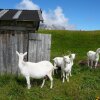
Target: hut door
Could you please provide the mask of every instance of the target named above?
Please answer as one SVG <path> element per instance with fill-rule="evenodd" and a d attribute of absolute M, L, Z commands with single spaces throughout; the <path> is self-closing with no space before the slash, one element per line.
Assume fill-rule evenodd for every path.
<path fill-rule="evenodd" d="M 33 33 L 29 33 L 29 42 L 28 55 L 28 59 L 29 61 L 36 62 L 44 60 L 50 60 L 50 54 L 51 40 L 51 35 L 45 34 L 39 34 Z"/>

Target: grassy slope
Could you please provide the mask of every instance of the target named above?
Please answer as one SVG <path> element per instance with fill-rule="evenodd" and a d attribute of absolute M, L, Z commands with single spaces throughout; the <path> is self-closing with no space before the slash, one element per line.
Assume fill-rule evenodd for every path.
<path fill-rule="evenodd" d="M 91 49 L 92 50 L 96 50 L 99 46 L 100 48 L 100 31 L 91 31 L 93 32 L 87 31 L 88 32 L 82 31 L 50 31 L 46 30 L 48 31 L 42 31 L 41 29 L 40 33 L 48 33 L 52 34 L 52 43 L 51 54 L 51 58 L 55 57 L 56 56 L 61 56 L 67 53 L 67 51 L 75 52 L 77 55 L 77 59 L 86 58 L 86 55 L 87 51 Z"/>
<path fill-rule="evenodd" d="M 48 79 L 48 82 L 47 80 L 43 89 L 40 88 L 40 83 L 41 85 L 42 80 L 31 80 L 32 87 L 29 91 L 28 89 L 27 91 L 25 78 L 21 77 L 9 76 L 0 76 L 0 100 L 4 99 L 13 100 L 95 100 L 95 99 L 98 95 L 100 98 L 100 69 L 94 69 L 92 70 L 87 67 L 81 67 L 77 64 L 79 60 L 86 59 L 86 52 L 91 49 L 92 50 L 96 50 L 99 46 L 100 48 L 100 31 L 85 32 L 75 31 L 42 31 L 41 29 L 40 33 L 48 33 L 52 34 L 52 40 L 51 55 L 51 59 L 55 57 L 56 56 L 61 56 L 68 53 L 67 52 L 67 51 L 71 51 L 76 53 L 77 54 L 76 56 L 75 65 L 73 66 L 72 75 L 74 76 L 70 77 L 70 81 L 68 84 L 67 82 L 63 83 L 60 77 L 60 72 L 59 75 L 54 75 L 54 87 L 51 91 L 49 88 L 50 83 Z"/>

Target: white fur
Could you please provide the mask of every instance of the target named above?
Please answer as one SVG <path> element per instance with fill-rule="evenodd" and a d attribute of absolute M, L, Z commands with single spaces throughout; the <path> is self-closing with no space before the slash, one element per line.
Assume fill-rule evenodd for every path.
<path fill-rule="evenodd" d="M 65 80 L 65 76 L 66 78 L 69 83 L 69 76 L 73 76 L 71 74 L 72 67 L 73 65 L 73 61 L 75 58 L 75 54 L 71 54 L 71 57 L 67 56 L 65 56 L 63 57 L 63 61 L 61 65 L 61 69 L 63 76 L 63 83 Z"/>
<path fill-rule="evenodd" d="M 63 62 L 63 57 L 56 57 L 52 60 L 54 61 L 54 66 L 57 67 L 61 67 L 61 66 Z M 71 56 L 74 61 L 75 57 L 75 54 L 74 53 L 72 54 L 67 56 Z M 73 65 L 73 60 L 72 62 L 72 67 Z M 70 76 L 73 76 L 71 74 L 70 72 Z M 57 74 L 57 69 L 56 72 Z M 53 73 L 54 73 L 54 72 L 53 71 Z"/>
<path fill-rule="evenodd" d="M 18 53 L 18 51 L 16 51 L 16 52 L 19 57 L 19 65 L 18 63 L 19 67 L 20 70 L 22 75 L 26 78 L 28 88 L 29 90 L 31 86 L 30 83 L 30 77 L 37 79 L 44 78 L 43 81 L 42 86 L 41 84 L 41 89 L 44 85 L 45 81 L 45 76 L 48 76 L 51 82 L 51 84 L 50 88 L 54 87 L 53 86 L 52 70 L 53 71 L 54 70 L 54 66 L 52 65 L 53 64 L 48 61 L 43 61 L 36 63 L 31 62 L 27 62 L 23 61 L 25 55 L 27 55 L 27 52 L 23 54 L 24 53 Z"/>
<path fill-rule="evenodd" d="M 70 57 L 71 62 L 72 66 L 71 64 L 71 70 L 74 63 L 73 60 L 74 60 L 76 55 L 74 53 L 72 54 L 71 55 L 71 59 Z M 71 71 L 70 72 L 70 76 L 72 76 Z"/>
<path fill-rule="evenodd" d="M 93 62 L 95 62 L 95 67 L 96 69 L 99 59 L 100 48 L 99 48 L 95 51 L 97 52 L 92 51 L 88 51 L 87 54 L 88 62 L 88 66 L 91 66 L 92 69 L 93 66 Z M 90 61 L 91 65 L 89 63 Z"/>
<path fill-rule="evenodd" d="M 63 57 L 56 57 L 52 60 L 54 61 L 54 65 L 56 68 L 56 74 L 57 72 L 57 67 L 61 67 L 61 65 L 63 61 Z M 53 73 L 54 75 L 54 70 Z"/>

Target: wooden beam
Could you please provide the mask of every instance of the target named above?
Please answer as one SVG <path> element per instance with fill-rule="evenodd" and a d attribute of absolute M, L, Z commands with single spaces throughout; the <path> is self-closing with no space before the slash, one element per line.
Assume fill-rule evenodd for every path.
<path fill-rule="evenodd" d="M 0 26 L 0 30 L 18 30 L 27 31 L 25 30 L 31 31 L 35 31 L 37 29 L 35 28 L 24 27 L 12 26 Z"/>

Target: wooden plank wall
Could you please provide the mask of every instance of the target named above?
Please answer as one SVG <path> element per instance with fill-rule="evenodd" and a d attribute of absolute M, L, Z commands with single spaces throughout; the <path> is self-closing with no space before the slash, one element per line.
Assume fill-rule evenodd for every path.
<path fill-rule="evenodd" d="M 36 62 L 44 60 L 50 60 L 50 56 L 51 40 L 51 35 L 46 34 L 42 34 L 30 33 L 29 34 L 24 32 L 18 31 L 0 31 L 0 74 L 5 74 L 3 73 L 10 74 L 8 73 L 13 74 L 18 74 L 16 75 L 20 74 L 20 72 L 18 66 L 18 56 L 16 54 L 16 50 L 21 53 L 28 52 L 28 54 L 29 55 L 25 56 L 25 60 L 32 61 L 32 62 Z"/>
<path fill-rule="evenodd" d="M 29 41 L 28 56 L 28 60 L 34 62 L 38 62 L 44 60 L 50 60 L 50 55 L 51 41 L 51 35 L 47 34 L 43 34 L 29 33 Z"/>
<path fill-rule="evenodd" d="M 28 34 L 24 34 L 20 32 L 17 32 L 17 35 L 16 32 L 17 31 L 9 31 L 11 32 L 6 31 L 2 31 L 1 33 L 0 31 L 0 72 L 1 74 L 6 73 L 17 74 L 21 73 L 19 72 L 18 63 L 18 56 L 16 54 L 16 50 L 20 52 L 24 52 L 27 51 L 27 46 L 28 42 L 27 38 L 28 40 Z"/>

